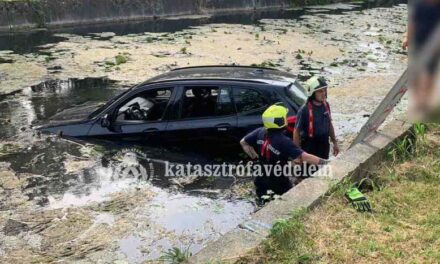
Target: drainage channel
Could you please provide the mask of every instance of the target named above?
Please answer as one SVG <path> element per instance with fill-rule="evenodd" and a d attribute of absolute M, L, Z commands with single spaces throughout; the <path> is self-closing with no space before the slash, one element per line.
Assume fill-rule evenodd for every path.
<path fill-rule="evenodd" d="M 13 33 L 6 33 L 0 34 L 0 50 L 11 50 L 18 54 L 22 54 L 40 51 L 39 46 L 61 42 L 68 39 L 57 34 L 72 34 L 85 36 L 89 36 L 94 39 L 106 40 L 116 35 L 138 34 L 145 32 L 159 32 L 170 33 L 208 24 L 224 23 L 231 24 L 241 24 L 245 25 L 258 24 L 261 19 L 301 19 L 302 15 L 339 14 L 349 10 L 354 11 L 367 9 L 377 7 L 389 7 L 401 3 L 407 3 L 403 0 L 393 0 L 391 1 L 372 1 L 354 2 L 342 5 L 335 4 L 322 7 L 318 6 L 309 7 L 250 11 L 237 13 L 223 13 L 205 16 L 182 17 L 177 19 L 173 18 L 161 18 L 152 20 L 115 23 L 100 24 L 88 26 L 81 25 L 57 29 L 45 29 L 31 32 Z M 102 35 L 102 32 L 112 32 L 112 35 Z"/>
<path fill-rule="evenodd" d="M 45 123 L 59 117 L 59 113 L 71 112 L 73 118 L 80 118 L 126 88 L 104 78 L 60 80 L 48 81 L 0 98 L 0 123 L 3 128 L 0 132 L 0 170 L 1 178 L 0 223 L 6 222 L 5 232 L 0 232 L 0 239 L 21 249 L 29 255 L 36 256 L 43 262 L 54 260 L 86 257 L 92 262 L 99 260 L 110 261 L 124 259 L 132 263 L 158 258 L 164 251 L 174 247 L 196 252 L 205 245 L 238 225 L 255 209 L 249 196 L 250 182 L 237 182 L 233 179 L 202 178 L 188 177 L 173 180 L 163 176 L 163 163 L 167 160 L 182 164 L 190 160 L 202 163 L 212 160 L 234 162 L 235 157 L 227 161 L 228 152 L 206 154 L 203 149 L 195 151 L 187 146 L 177 147 L 144 146 L 135 142 L 81 141 L 72 141 L 54 136 L 41 135 L 34 128 L 35 124 Z M 360 123 L 358 118 L 351 121 L 346 119 L 353 114 L 336 114 L 334 116 L 339 131 L 352 132 L 354 124 Z M 323 65 L 302 63 L 304 79 L 311 70 L 322 72 Z M 352 61 L 336 61 L 343 66 L 328 67 L 343 71 L 355 67 Z M 311 16 L 333 11 L 320 7 L 306 8 Z M 91 31 L 85 31 L 84 35 L 91 39 L 105 40 L 109 34 L 95 34 Z M 123 174 L 126 163 L 133 164 L 136 169 Z M 372 46 L 377 57 L 381 58 L 377 47 Z M 96 29 L 95 33 L 113 30 L 111 26 L 108 30 Z M 129 32 L 122 28 L 121 35 Z M 263 21 L 265 25 L 276 21 Z M 140 165 L 146 169 L 145 173 L 140 169 Z M 50 72 L 60 70 L 53 67 Z M 13 244 L 23 240 L 22 244 Z M 368 65 L 361 65 L 369 70 Z"/>

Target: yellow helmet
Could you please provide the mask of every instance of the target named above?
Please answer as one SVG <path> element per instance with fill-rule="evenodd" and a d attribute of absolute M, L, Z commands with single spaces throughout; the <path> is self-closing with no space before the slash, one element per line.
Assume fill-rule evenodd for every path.
<path fill-rule="evenodd" d="M 270 129 L 277 129 L 282 128 L 287 126 L 287 115 L 289 110 L 285 107 L 280 105 L 275 104 L 267 108 L 263 114 L 262 113 L 262 117 L 263 123 L 265 128 Z"/>

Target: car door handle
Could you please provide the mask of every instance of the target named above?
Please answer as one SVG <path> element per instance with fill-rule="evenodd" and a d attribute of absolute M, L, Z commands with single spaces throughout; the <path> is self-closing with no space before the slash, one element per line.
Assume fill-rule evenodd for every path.
<path fill-rule="evenodd" d="M 217 129 L 217 131 L 227 131 L 231 126 L 231 124 L 227 123 L 221 123 L 223 124 L 219 124 L 215 126 Z"/>
<path fill-rule="evenodd" d="M 142 131 L 146 133 L 152 132 L 155 132 L 159 130 L 156 128 L 149 128 Z"/>

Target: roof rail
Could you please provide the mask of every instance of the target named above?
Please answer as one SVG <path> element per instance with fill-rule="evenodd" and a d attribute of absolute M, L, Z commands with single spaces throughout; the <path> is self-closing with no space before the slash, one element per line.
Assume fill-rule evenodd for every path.
<path fill-rule="evenodd" d="M 150 82 L 146 82 L 142 84 L 152 84 L 163 83 L 173 81 L 201 81 L 199 80 L 208 81 L 231 81 L 242 82 L 253 83 L 266 84 L 266 82 L 257 80 L 245 79 L 224 78 L 223 78 L 200 78 L 196 79 L 168 79 Z"/>
<path fill-rule="evenodd" d="M 241 68 L 258 69 L 262 69 L 278 71 L 280 71 L 274 68 L 273 68 L 257 66 L 250 66 L 232 65 L 204 65 L 200 66 L 192 66 L 177 68 L 170 70 L 173 71 L 174 71 L 186 69 L 204 68 L 208 68 L 225 67 L 223 68 L 232 67 Z"/>

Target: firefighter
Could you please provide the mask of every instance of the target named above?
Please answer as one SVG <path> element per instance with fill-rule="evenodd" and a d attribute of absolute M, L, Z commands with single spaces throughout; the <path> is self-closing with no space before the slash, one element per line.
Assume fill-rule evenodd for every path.
<path fill-rule="evenodd" d="M 295 144 L 299 146 L 305 151 L 318 157 L 324 159 L 329 159 L 330 149 L 329 139 L 333 144 L 333 155 L 337 156 L 339 152 L 339 148 L 331 118 L 330 106 L 326 100 L 327 96 L 327 89 L 328 85 L 324 79 L 319 77 L 313 77 L 306 82 L 309 93 L 309 96 L 306 103 L 298 110 L 293 139 Z M 313 169 L 309 172 L 313 173 Z"/>
<path fill-rule="evenodd" d="M 304 161 L 310 164 L 323 165 L 327 163 L 327 160 L 312 155 L 300 149 L 284 132 L 287 126 L 287 117 L 288 109 L 283 106 L 276 104 L 266 109 L 262 116 L 264 126 L 255 130 L 244 137 L 240 142 L 243 149 L 251 159 L 259 161 L 263 165 L 274 165 L 278 164 L 282 166 L 291 165 L 292 160 L 298 162 Z M 275 194 L 281 195 L 292 187 L 292 184 L 286 175 L 274 175 L 272 170 L 268 175 L 264 175 L 260 177 L 256 177 L 254 181 L 257 195 L 260 198 L 270 190 Z M 265 174 L 267 172 L 263 170 Z"/>

